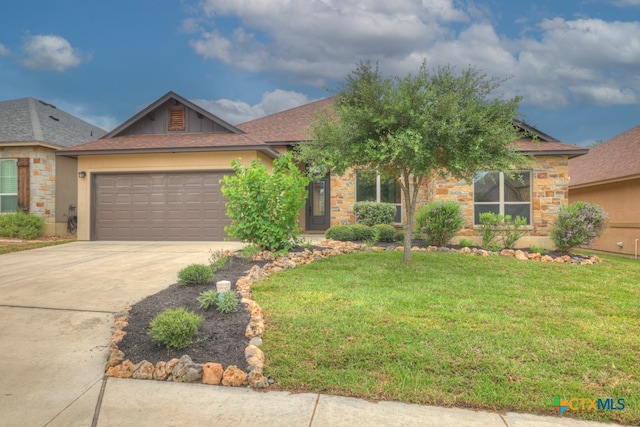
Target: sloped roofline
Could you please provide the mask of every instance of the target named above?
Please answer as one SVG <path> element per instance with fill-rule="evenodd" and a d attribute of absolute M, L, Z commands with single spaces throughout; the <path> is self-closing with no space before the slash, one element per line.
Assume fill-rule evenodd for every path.
<path fill-rule="evenodd" d="M 210 112 L 172 91 L 170 91 L 133 116 L 111 131 L 102 137 L 102 139 L 112 138 L 117 136 L 125 130 L 145 116 L 159 107 L 166 102 L 172 99 L 201 114 L 208 119 L 216 123 L 231 132 L 237 134 L 243 134 L 244 132 L 236 127 L 216 116 Z"/>
<path fill-rule="evenodd" d="M 543 132 L 528 124 L 523 121 L 515 119 L 513 122 L 516 126 L 529 133 L 538 139 L 547 142 L 561 142 L 561 141 Z"/>

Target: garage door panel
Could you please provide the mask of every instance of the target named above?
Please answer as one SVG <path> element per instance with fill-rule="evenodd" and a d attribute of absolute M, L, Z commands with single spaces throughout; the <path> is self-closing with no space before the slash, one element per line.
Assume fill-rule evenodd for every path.
<path fill-rule="evenodd" d="M 223 228 L 231 222 L 226 216 L 225 201 L 220 190 L 221 173 L 192 172 L 194 173 L 170 173 L 95 175 L 95 184 L 93 237 L 98 240 L 220 240 L 226 237 Z"/>

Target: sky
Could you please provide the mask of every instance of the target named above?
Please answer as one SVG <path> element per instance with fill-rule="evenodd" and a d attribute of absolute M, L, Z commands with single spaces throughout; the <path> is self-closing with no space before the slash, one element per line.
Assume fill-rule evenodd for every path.
<path fill-rule="evenodd" d="M 416 72 L 425 60 L 429 69 L 449 64 L 461 70 L 471 67 L 491 77 L 505 79 L 496 95 L 523 97 L 519 107 L 527 123 L 564 142 L 585 146 L 611 138 L 640 124 L 640 0 L 542 0 L 534 2 L 507 0 L 126 0 L 95 1 L 77 0 L 24 0 L 4 3 L 0 16 L 0 101 L 34 96 L 109 131 L 170 90 L 202 106 L 229 123 L 237 124 L 332 95 L 351 70 L 361 61 L 373 61 L 386 75 L 401 76 Z"/>

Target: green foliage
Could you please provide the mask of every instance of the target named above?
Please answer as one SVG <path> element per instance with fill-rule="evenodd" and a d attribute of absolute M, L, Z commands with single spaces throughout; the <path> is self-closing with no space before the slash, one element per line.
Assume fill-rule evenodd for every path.
<path fill-rule="evenodd" d="M 533 253 L 538 253 L 543 255 L 548 253 L 550 252 L 546 249 L 542 247 L 533 246 L 533 245 L 528 249 Z"/>
<path fill-rule="evenodd" d="M 400 243 L 404 243 L 405 239 L 405 232 L 401 231 L 398 231 L 394 236 L 394 241 Z"/>
<path fill-rule="evenodd" d="M 561 208 L 552 227 L 552 239 L 558 251 L 562 253 L 568 253 L 573 249 L 579 246 L 590 246 L 595 238 L 600 236 L 608 224 L 608 215 L 600 205 L 582 202 L 575 202 L 566 207 Z"/>
<path fill-rule="evenodd" d="M 460 240 L 459 245 L 462 247 L 469 247 L 473 246 L 473 243 L 469 240 L 464 238 Z"/>
<path fill-rule="evenodd" d="M 398 178 L 402 190 L 407 234 L 411 237 L 418 189 L 423 179 L 431 174 L 445 175 L 464 180 L 471 180 L 476 172 L 483 170 L 509 170 L 515 167 L 523 167 L 527 157 L 511 146 L 511 142 L 520 137 L 512 121 L 517 118 L 519 97 L 508 99 L 493 95 L 504 81 L 494 78 L 490 78 L 472 68 L 458 72 L 450 66 L 428 70 L 424 62 L 417 73 L 401 77 L 382 76 L 377 67 L 368 62 L 359 64 L 346 78 L 336 96 L 332 110 L 321 111 L 310 128 L 312 141 L 298 145 L 297 158 L 309 163 L 317 170 L 330 170 L 340 174 L 353 167 L 378 170 L 383 176 Z M 405 242 L 404 262 L 410 261 L 410 238 Z"/>
<path fill-rule="evenodd" d="M 239 255 L 245 259 L 250 260 L 252 260 L 257 254 L 261 252 L 261 248 L 255 245 L 248 245 L 244 247 L 239 251 Z"/>
<path fill-rule="evenodd" d="M 393 242 L 395 234 L 395 228 L 388 224 L 377 224 L 372 227 L 376 237 L 375 240 L 381 242 Z"/>
<path fill-rule="evenodd" d="M 198 285 L 202 285 L 208 283 L 213 277 L 213 273 L 212 268 L 208 266 L 203 264 L 191 264 L 178 272 L 178 284 L 185 286 Z"/>
<path fill-rule="evenodd" d="M 482 235 L 482 246 L 486 249 L 493 250 L 497 250 L 501 248 L 513 248 L 516 241 L 522 237 L 526 231 L 522 229 L 527 223 L 526 218 L 517 215 L 514 221 L 510 215 L 503 215 L 490 212 L 480 213 L 480 231 Z"/>
<path fill-rule="evenodd" d="M 181 349 L 187 347 L 192 343 L 200 324 L 204 321 L 204 317 L 187 310 L 183 306 L 176 309 L 169 309 L 165 310 L 152 319 L 149 325 L 150 327 L 149 334 L 153 340 L 165 346 L 170 349 Z"/>
<path fill-rule="evenodd" d="M 201 293 L 197 299 L 200 304 L 200 308 L 205 311 L 214 306 L 216 306 L 217 302 L 217 297 L 218 293 L 215 289 L 211 289 Z"/>
<path fill-rule="evenodd" d="M 372 226 L 379 224 L 391 224 L 395 218 L 396 210 L 396 205 L 391 203 L 365 202 L 358 202 L 354 204 L 354 211 L 357 223 Z"/>
<path fill-rule="evenodd" d="M 438 201 L 430 203 L 417 211 L 416 218 L 417 227 L 419 231 L 425 234 L 426 239 L 430 244 L 438 246 L 446 246 L 462 227 L 464 222 L 464 218 L 459 204 L 453 201 Z"/>
<path fill-rule="evenodd" d="M 349 226 L 352 230 L 355 241 L 371 241 L 374 237 L 374 233 L 373 229 L 369 226 L 362 224 L 354 224 Z"/>
<path fill-rule="evenodd" d="M 338 241 L 354 241 L 355 239 L 353 230 L 350 226 L 342 225 L 335 225 L 326 230 L 325 235 L 326 239 L 332 239 Z"/>
<path fill-rule="evenodd" d="M 220 294 L 219 294 L 216 300 L 216 305 L 218 310 L 222 313 L 229 313 L 237 311 L 239 303 L 239 298 L 237 293 L 233 290 L 229 290 L 225 292 Z"/>
<path fill-rule="evenodd" d="M 221 268 L 228 260 L 230 253 L 227 251 L 221 249 L 218 249 L 210 251 L 210 257 L 209 259 L 211 271 L 215 272 Z"/>
<path fill-rule="evenodd" d="M 306 202 L 308 180 L 294 164 L 288 153 L 273 161 L 274 165 L 271 175 L 259 160 L 253 160 L 250 167 L 244 168 L 238 160 L 233 160 L 232 165 L 235 175 L 225 176 L 223 180 L 222 193 L 229 200 L 226 204 L 228 216 L 232 219 L 232 223 L 224 229 L 227 233 L 244 241 L 258 245 L 260 248 L 274 251 L 291 248 L 295 242 L 299 233 L 298 219 L 300 210 Z"/>
<path fill-rule="evenodd" d="M 0 215 L 0 236 L 4 237 L 17 238 L 27 240 L 31 240 L 39 238 L 43 236 L 45 228 L 45 223 L 43 218 L 35 215 L 22 212 L 18 212 L 13 214 L 6 214 Z"/>

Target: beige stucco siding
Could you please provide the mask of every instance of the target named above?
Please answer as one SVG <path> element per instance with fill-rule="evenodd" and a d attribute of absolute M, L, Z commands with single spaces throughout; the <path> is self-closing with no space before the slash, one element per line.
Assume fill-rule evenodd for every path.
<path fill-rule="evenodd" d="M 78 172 L 83 171 L 87 174 L 85 178 L 78 178 L 78 240 L 89 240 L 91 228 L 91 188 L 92 176 L 99 173 L 163 172 L 172 171 L 218 171 L 231 170 L 231 161 L 238 158 L 244 166 L 249 166 L 252 160 L 258 158 L 270 169 L 272 161 L 256 151 L 235 151 L 233 152 L 204 152 L 182 153 L 137 154 L 89 155 L 78 156 Z"/>
<path fill-rule="evenodd" d="M 610 217 L 610 224 L 601 237 L 595 240 L 593 247 L 595 249 L 616 253 L 632 255 L 636 255 L 636 244 L 640 245 L 640 177 L 635 179 L 579 188 L 571 188 L 569 192 L 569 202 L 582 201 L 601 205 Z"/>

